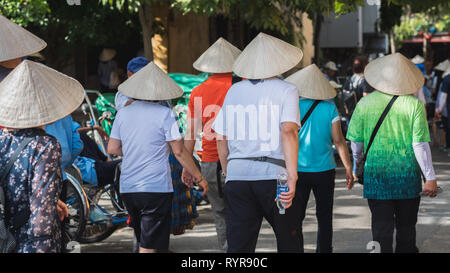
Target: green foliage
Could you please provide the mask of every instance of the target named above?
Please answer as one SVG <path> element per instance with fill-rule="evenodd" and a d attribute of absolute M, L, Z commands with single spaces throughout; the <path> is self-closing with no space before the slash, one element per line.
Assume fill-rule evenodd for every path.
<path fill-rule="evenodd" d="M 399 26 L 395 26 L 394 30 L 395 36 L 395 41 L 397 46 L 401 46 L 402 41 L 405 40 L 410 39 L 417 35 L 421 31 L 425 33 L 429 31 L 431 27 L 435 27 L 437 32 L 445 32 L 450 31 L 450 4 L 444 4 L 435 7 L 429 8 L 426 12 L 414 13 L 410 13 L 402 18 L 401 24 Z"/>
<path fill-rule="evenodd" d="M 5 17 L 10 18 L 16 23 L 25 27 L 29 24 L 46 25 L 48 22 L 46 16 L 50 13 L 50 9 L 48 4 L 46 0 L 0 0 L 0 14 L 4 15 Z"/>

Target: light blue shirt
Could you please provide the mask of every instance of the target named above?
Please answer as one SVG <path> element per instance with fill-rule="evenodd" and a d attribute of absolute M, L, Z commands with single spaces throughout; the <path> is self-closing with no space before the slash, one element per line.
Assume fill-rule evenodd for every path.
<path fill-rule="evenodd" d="M 168 142 L 181 139 L 178 123 L 171 109 L 157 103 L 142 101 L 134 101 L 131 105 L 122 108 L 118 113 L 112 128 L 111 137 L 121 141 L 122 147 L 123 157 L 120 181 L 120 192 L 125 193 L 148 192 L 160 192 L 164 193 L 173 191 L 169 161 L 169 147 Z"/>
<path fill-rule="evenodd" d="M 97 174 L 95 168 L 95 160 L 93 159 L 81 156 L 79 156 L 75 159 L 74 163 L 79 169 L 81 173 L 84 182 L 86 182 L 94 186 L 98 186 L 98 181 Z"/>
<path fill-rule="evenodd" d="M 229 89 L 222 107 L 213 124 L 213 129 L 218 133 L 227 137 L 229 153 L 228 159 L 233 159 L 228 162 L 226 181 L 256 181 L 277 179 L 280 167 L 272 163 L 254 161 L 233 158 L 260 157 L 264 156 L 277 159 L 284 159 L 281 140 L 281 127 L 284 122 L 300 123 L 300 115 L 298 105 L 298 89 L 293 85 L 276 78 L 271 78 L 258 81 L 245 80 L 235 84 Z"/>
<path fill-rule="evenodd" d="M 332 146 L 332 135 L 331 131 L 332 123 L 339 121 L 339 115 L 335 104 L 326 101 L 322 101 L 317 106 L 302 127 L 299 133 L 299 147 L 298 170 L 300 172 L 321 172 L 330 170 L 336 168 L 336 163 L 334 157 Z M 308 99 L 300 99 L 299 103 L 300 111 L 304 116 L 306 114 L 314 102 L 314 100 Z"/>
<path fill-rule="evenodd" d="M 63 175 L 63 179 L 66 179 L 66 176 L 64 172 L 65 169 L 70 167 L 76 158 L 81 152 L 84 146 L 79 134 L 76 129 L 81 128 L 79 124 L 73 121 L 71 115 L 69 115 L 53 123 L 49 124 L 45 126 L 45 131 L 49 134 L 55 137 L 58 141 L 61 147 L 62 154 L 61 161 L 61 170 Z"/>

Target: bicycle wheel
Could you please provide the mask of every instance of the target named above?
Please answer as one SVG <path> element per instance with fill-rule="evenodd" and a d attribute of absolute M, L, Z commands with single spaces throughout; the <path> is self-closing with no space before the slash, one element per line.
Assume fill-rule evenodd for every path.
<path fill-rule="evenodd" d="M 91 211 L 97 210 L 104 214 L 110 216 L 102 220 L 95 222 L 91 219 L 87 221 L 85 229 L 82 235 L 79 239 L 79 243 L 94 243 L 102 241 L 107 238 L 112 234 L 118 229 L 126 226 L 126 223 L 122 223 L 121 221 L 117 221 L 118 217 L 116 215 L 118 214 L 116 210 L 111 201 L 111 197 L 109 195 L 109 187 L 105 187 L 93 196 L 88 197 L 90 204 Z"/>
<path fill-rule="evenodd" d="M 80 237 L 84 232 L 86 224 L 86 217 L 85 213 L 86 209 L 84 207 L 83 198 L 84 198 L 77 187 L 73 182 L 69 180 L 67 186 L 67 197 L 66 204 L 68 208 L 69 214 L 65 228 L 64 232 L 67 237 L 72 241 L 79 241 Z"/>

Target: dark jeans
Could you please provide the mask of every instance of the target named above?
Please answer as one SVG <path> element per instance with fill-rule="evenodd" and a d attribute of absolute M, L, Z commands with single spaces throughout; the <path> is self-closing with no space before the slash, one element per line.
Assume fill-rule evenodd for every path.
<path fill-rule="evenodd" d="M 228 248 L 227 253 L 251 253 L 255 252 L 258 237 L 263 218 L 264 217 L 272 227 L 276 235 L 278 252 L 300 252 L 300 245 L 299 238 L 296 234 L 296 227 L 292 225 L 296 217 L 295 212 L 288 207 L 284 215 L 280 215 L 275 202 L 276 194 L 276 180 L 266 180 L 262 181 L 231 181 L 227 182 L 225 187 L 226 215 L 226 224 Z"/>
<path fill-rule="evenodd" d="M 420 201 L 420 197 L 413 199 L 387 200 L 379 200 L 369 199 L 368 202 L 372 215 L 372 228 L 373 240 L 380 243 L 381 249 L 381 253 L 393 253 L 393 240 L 394 228 L 396 231 L 396 244 L 395 253 L 414 253 L 418 252 L 416 245 L 416 228 L 417 218 Z"/>
<path fill-rule="evenodd" d="M 307 207 L 311 191 L 312 189 L 316 202 L 316 215 L 318 223 L 317 243 L 316 250 L 317 253 L 332 253 L 332 241 L 333 229 L 332 225 L 333 215 L 334 190 L 335 186 L 335 169 L 327 171 L 321 172 L 299 172 L 294 201 L 291 209 L 295 211 L 297 218 L 298 235 L 300 239 L 301 252 L 304 252 L 304 241 L 302 231 L 302 224 L 305 217 Z"/>

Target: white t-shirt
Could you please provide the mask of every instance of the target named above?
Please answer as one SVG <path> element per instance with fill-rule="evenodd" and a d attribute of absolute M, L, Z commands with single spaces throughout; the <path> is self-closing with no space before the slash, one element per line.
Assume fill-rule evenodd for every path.
<path fill-rule="evenodd" d="M 181 138 L 178 124 L 173 113 L 170 108 L 152 102 L 136 101 L 130 105 L 121 109 L 116 116 L 111 133 L 111 138 L 121 140 L 122 146 L 123 158 L 120 182 L 120 193 L 148 192 L 173 192 L 170 167 L 168 159 L 169 155 L 169 146 L 167 142 L 177 140 Z"/>
<path fill-rule="evenodd" d="M 247 80 L 234 84 L 227 93 L 224 103 L 212 127 L 216 132 L 228 138 L 229 159 L 234 158 L 228 163 L 226 181 L 240 180 L 255 181 L 276 179 L 280 167 L 272 163 L 234 159 L 235 158 L 260 157 L 264 156 L 279 159 L 284 159 L 281 141 L 281 123 L 286 122 L 294 122 L 300 127 L 299 97 L 297 88 L 293 85 L 276 78 L 272 78 L 254 82 Z"/>

